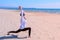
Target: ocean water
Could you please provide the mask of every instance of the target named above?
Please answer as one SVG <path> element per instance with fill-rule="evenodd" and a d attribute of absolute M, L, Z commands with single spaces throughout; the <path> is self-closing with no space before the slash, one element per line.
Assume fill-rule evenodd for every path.
<path fill-rule="evenodd" d="M 23 8 L 23 10 L 28 11 L 40 12 L 44 12 L 53 13 L 60 13 L 60 9 L 52 9 L 54 8 L 50 9 L 48 8 L 49 9 L 44 8 L 46 9 L 40 8 Z M 8 7 L 0 7 L 0 9 L 4 9 L 13 10 L 20 10 L 18 8 Z"/>

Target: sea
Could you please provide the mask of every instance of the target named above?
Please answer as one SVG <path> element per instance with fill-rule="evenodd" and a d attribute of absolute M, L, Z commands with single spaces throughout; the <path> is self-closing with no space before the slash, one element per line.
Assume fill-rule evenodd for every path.
<path fill-rule="evenodd" d="M 28 11 L 39 12 L 43 12 L 54 13 L 59 13 L 60 15 L 60 9 L 50 8 L 23 8 L 23 10 Z M 20 10 L 18 8 L 10 7 L 0 7 L 0 9 L 4 9 L 13 10 Z"/>

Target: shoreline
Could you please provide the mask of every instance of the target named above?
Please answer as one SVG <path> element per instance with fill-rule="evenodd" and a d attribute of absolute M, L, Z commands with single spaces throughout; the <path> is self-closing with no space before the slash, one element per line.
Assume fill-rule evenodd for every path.
<path fill-rule="evenodd" d="M 60 12 L 56 11 L 54 13 L 53 10 L 52 11 L 51 10 L 50 11 L 46 10 L 46 11 L 40 10 L 40 11 L 39 10 L 24 10 L 25 12 L 38 12 L 39 13 L 40 12 L 40 13 L 49 13 L 49 14 L 60 14 Z M 19 12 L 19 10 L 14 10 L 14 9 L 0 9 L 0 10 L 11 10 L 11 11 L 18 11 Z M 51 11 L 51 12 L 50 12 Z"/>

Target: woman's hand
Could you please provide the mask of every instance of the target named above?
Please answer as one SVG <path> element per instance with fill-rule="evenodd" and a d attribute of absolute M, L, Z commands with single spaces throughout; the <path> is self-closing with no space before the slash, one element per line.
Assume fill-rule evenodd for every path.
<path fill-rule="evenodd" d="M 24 18 L 26 21 L 25 15 Z"/>

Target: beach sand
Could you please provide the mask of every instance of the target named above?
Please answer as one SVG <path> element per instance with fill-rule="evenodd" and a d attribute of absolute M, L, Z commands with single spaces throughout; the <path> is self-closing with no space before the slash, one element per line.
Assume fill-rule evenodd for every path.
<path fill-rule="evenodd" d="M 14 39 L 16 38 L 10 39 L 5 39 L 8 40 L 60 40 L 60 14 L 54 14 L 53 12 L 53 14 L 42 12 L 25 12 L 26 14 L 27 24 L 26 22 L 26 27 L 31 27 L 32 28 L 31 37 L 30 38 L 20 39 Z M 0 9 L 0 36 L 2 36 L 6 35 L 8 31 L 16 30 L 20 28 L 19 25 L 20 27 L 20 18 L 19 14 L 20 12 L 16 10 L 8 10 Z M 22 35 L 25 36 L 29 36 L 27 34 L 29 33 L 27 32 L 20 32 L 22 33 L 17 33 L 17 35 L 21 37 Z"/>

